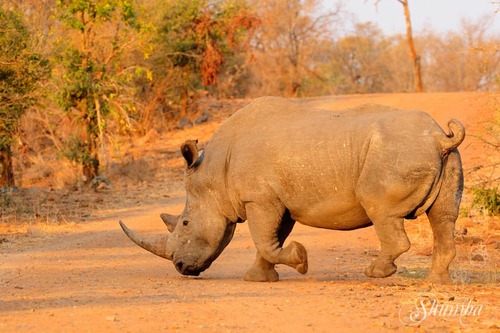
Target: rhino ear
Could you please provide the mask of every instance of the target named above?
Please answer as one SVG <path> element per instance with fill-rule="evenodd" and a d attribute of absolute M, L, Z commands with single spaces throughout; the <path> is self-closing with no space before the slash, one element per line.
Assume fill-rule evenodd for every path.
<path fill-rule="evenodd" d="M 199 151 L 197 146 L 198 140 L 187 140 L 181 147 L 181 152 L 183 156 L 187 163 L 187 168 L 189 169 L 198 166 L 201 162 L 203 155 L 203 150 Z"/>

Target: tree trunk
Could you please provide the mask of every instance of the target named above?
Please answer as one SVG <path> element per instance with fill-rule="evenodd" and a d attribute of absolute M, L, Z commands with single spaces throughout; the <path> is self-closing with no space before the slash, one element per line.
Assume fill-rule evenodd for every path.
<path fill-rule="evenodd" d="M 98 123 L 96 115 L 91 114 L 87 106 L 87 98 L 85 98 L 80 101 L 83 122 L 85 130 L 82 142 L 83 143 L 82 152 L 83 153 L 82 160 L 83 175 L 85 178 L 85 184 L 89 184 L 99 173 L 98 143 L 98 139 L 99 137 L 97 133 L 98 129 Z"/>
<path fill-rule="evenodd" d="M 8 149 L 6 150 L 0 150 L 0 187 L 6 187 L 4 186 L 10 187 L 15 186 L 12 159 L 12 152 Z"/>
<path fill-rule="evenodd" d="M 99 166 L 100 166 L 98 154 L 98 146 L 97 142 L 98 138 L 92 130 L 98 125 L 95 123 L 95 119 L 91 120 L 95 124 L 89 124 L 87 136 L 84 141 L 85 148 L 87 155 L 83 160 L 83 174 L 85 177 L 85 183 L 87 184 L 91 182 L 99 173 Z"/>
<path fill-rule="evenodd" d="M 179 120 L 185 117 L 186 117 L 187 113 L 188 113 L 187 108 L 188 110 L 188 88 L 186 87 L 187 88 L 183 88 L 181 92 L 181 100 L 179 113 L 178 118 Z"/>
<path fill-rule="evenodd" d="M 412 34 L 412 30 L 410 17 L 410 13 L 408 3 L 409 0 L 397 0 L 402 4 L 404 8 L 405 17 L 406 21 L 406 27 L 408 44 L 409 46 L 410 56 L 413 62 L 414 84 L 416 92 L 423 92 L 423 88 L 421 76 L 420 60 L 418 55 L 416 53 Z"/>
<path fill-rule="evenodd" d="M 99 162 L 97 154 L 93 154 L 89 159 L 84 161 L 83 164 L 83 174 L 85 178 L 85 184 L 89 184 L 98 174 L 99 170 Z"/>

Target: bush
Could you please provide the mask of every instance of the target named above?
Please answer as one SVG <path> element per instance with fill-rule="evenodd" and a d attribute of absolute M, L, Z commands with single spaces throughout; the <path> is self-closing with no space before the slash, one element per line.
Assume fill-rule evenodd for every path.
<path fill-rule="evenodd" d="M 477 188 L 473 189 L 473 193 L 475 197 L 472 206 L 478 208 L 482 210 L 487 210 L 487 214 L 494 216 L 500 215 L 500 193 L 498 187 L 493 188 Z"/>

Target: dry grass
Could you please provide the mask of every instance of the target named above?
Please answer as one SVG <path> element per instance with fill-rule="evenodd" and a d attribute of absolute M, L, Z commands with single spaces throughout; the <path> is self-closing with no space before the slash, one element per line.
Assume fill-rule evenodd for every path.
<path fill-rule="evenodd" d="M 83 186 L 80 167 L 63 158 L 59 150 L 61 144 L 53 134 L 40 136 L 34 126 L 29 124 L 23 141 L 40 151 L 26 150 L 24 154 L 17 154 L 16 164 L 16 173 L 20 187 L 12 190 L 5 190 L 0 193 L 0 225 L 18 225 L 21 229 L 36 225 L 58 225 L 84 222 L 111 214 L 113 210 L 147 201 L 160 201 L 172 191 L 182 190 L 183 172 L 183 162 L 179 153 L 179 147 L 185 139 L 198 139 L 201 146 L 205 145 L 212 134 L 225 119 L 249 101 L 242 100 L 224 101 L 207 100 L 199 109 L 210 115 L 209 121 L 192 127 L 167 130 L 159 128 L 153 128 L 142 137 L 134 138 L 123 136 L 109 137 L 102 163 L 102 174 L 110 180 L 112 186 L 96 192 Z M 466 224 L 472 233 L 478 230 L 479 235 L 485 236 L 498 234 L 498 220 L 484 217 L 479 209 L 472 207 L 473 196 L 470 191 L 479 179 L 495 179 L 497 174 L 488 169 L 481 167 L 500 157 L 500 153 L 483 142 L 482 138 L 492 135 L 484 125 L 484 117 L 491 111 L 477 110 L 481 115 L 481 122 L 474 125 L 468 125 L 468 131 L 474 135 L 465 150 L 464 166 L 466 174 L 466 192 L 463 200 L 461 218 L 457 224 L 457 228 L 461 228 L 460 224 Z M 444 107 L 448 99 L 452 100 L 454 107 L 459 107 L 461 102 L 456 98 L 463 96 L 468 111 L 476 105 L 481 108 L 491 108 L 491 103 L 485 94 L 478 94 L 479 98 L 474 99 L 475 95 L 467 94 L 441 95 L 431 94 L 431 105 L 426 98 L 422 107 L 439 109 Z M 343 107 L 368 101 L 374 98 L 379 100 L 387 97 L 389 102 L 398 108 L 397 102 L 407 107 L 416 98 L 408 94 L 396 95 L 356 96 L 337 97 L 334 103 Z M 326 104 L 332 107 L 332 99 L 305 101 L 319 107 Z M 68 133 L 72 124 L 61 121 L 62 133 Z M 423 229 L 418 232 L 422 238 L 432 237 L 429 230 Z M 473 117 L 468 115 L 464 118 L 470 123 Z M 433 106 L 440 101 L 441 105 Z"/>

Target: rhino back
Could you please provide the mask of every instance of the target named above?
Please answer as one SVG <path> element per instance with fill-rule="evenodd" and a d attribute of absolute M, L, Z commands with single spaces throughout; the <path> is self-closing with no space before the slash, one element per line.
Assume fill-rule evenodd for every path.
<path fill-rule="evenodd" d="M 260 200 L 278 200 L 289 209 L 295 219 L 303 223 L 326 228 L 345 229 L 370 222 L 355 193 L 363 168 L 366 174 L 366 157 L 370 158 L 369 171 L 375 179 L 392 174 L 402 178 L 417 174 L 419 178 L 429 179 L 429 184 L 420 185 L 423 197 L 432 185 L 433 175 L 440 167 L 441 161 L 434 137 L 443 131 L 426 113 L 411 111 L 399 111 L 385 106 L 367 105 L 342 111 L 332 111 L 304 109 L 298 104 L 279 98 L 262 98 L 242 109 L 225 122 L 214 135 L 206 148 L 207 168 L 218 182 L 221 190 L 227 195 L 232 206 L 243 212 L 245 202 Z"/>

